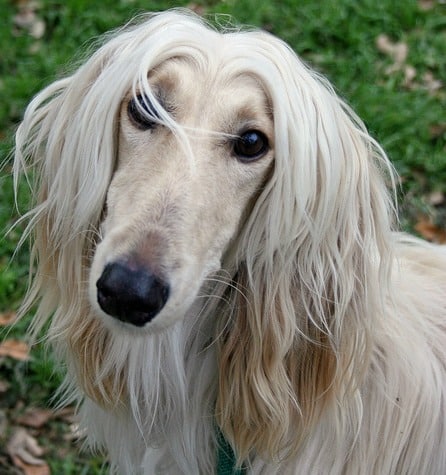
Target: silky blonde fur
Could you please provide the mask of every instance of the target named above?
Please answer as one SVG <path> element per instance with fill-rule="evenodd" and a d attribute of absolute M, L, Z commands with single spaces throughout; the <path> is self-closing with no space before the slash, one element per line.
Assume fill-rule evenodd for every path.
<path fill-rule="evenodd" d="M 64 402 L 76 402 L 88 444 L 107 451 L 113 471 L 122 474 L 215 474 L 218 426 L 233 447 L 239 464 L 254 474 L 438 474 L 446 474 L 446 254 L 444 249 L 392 232 L 395 211 L 393 201 L 394 172 L 384 152 L 327 82 L 303 63 L 284 42 L 263 31 L 211 27 L 191 13 L 176 10 L 147 16 L 108 36 L 98 50 L 73 74 L 47 87 L 30 103 L 16 137 L 16 176 L 25 171 L 33 189 L 35 206 L 26 216 L 29 222 L 26 234 L 32 235 L 32 283 L 22 309 L 23 314 L 38 302 L 32 330 L 37 335 L 49 320 L 48 336 L 58 359 L 66 365 L 66 378 L 61 392 Z M 98 306 L 95 284 L 107 263 L 130 254 L 168 278 L 171 289 L 167 303 L 151 321 L 139 328 L 112 318 Z M 246 130 L 261 130 L 270 144 L 259 159 L 245 162 L 234 154 L 233 141 Z M 156 116 L 151 130 L 138 130 L 128 113 L 127 103 L 142 92 L 149 100 Z"/>

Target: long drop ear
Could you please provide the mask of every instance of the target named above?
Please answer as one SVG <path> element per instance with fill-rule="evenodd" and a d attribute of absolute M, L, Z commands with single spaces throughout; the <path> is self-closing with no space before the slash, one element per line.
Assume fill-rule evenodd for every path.
<path fill-rule="evenodd" d="M 235 450 L 239 466 L 254 451 L 267 459 L 278 461 L 292 455 L 304 439 L 314 420 L 318 418 L 333 390 L 333 377 L 337 369 L 337 358 L 326 333 L 308 324 L 303 317 L 305 310 L 299 300 L 300 289 L 296 287 L 278 289 L 274 300 L 269 299 L 267 285 L 260 289 L 260 297 L 254 296 L 247 269 L 242 267 L 234 280 L 232 293 L 233 313 L 228 316 L 230 322 L 220 340 L 219 387 L 216 409 L 216 419 L 222 431 Z"/>
<path fill-rule="evenodd" d="M 50 317 L 49 338 L 54 340 L 55 348 L 61 359 L 70 361 L 87 392 L 94 386 L 94 373 L 100 365 L 99 361 L 86 361 L 104 355 L 106 342 L 105 331 L 99 323 L 91 318 L 87 295 L 88 268 L 95 244 L 99 237 L 99 225 L 108 187 L 113 173 L 117 151 L 117 136 L 118 118 L 122 99 L 131 87 L 131 78 L 126 82 L 125 78 L 110 91 L 111 78 L 118 77 L 119 65 L 113 61 L 112 47 L 105 45 L 71 76 L 54 82 L 35 97 L 26 110 L 23 121 L 17 130 L 14 168 L 16 187 L 23 172 L 30 183 L 34 208 L 23 217 L 28 223 L 23 240 L 30 235 L 32 243 L 31 258 L 32 282 L 21 309 L 22 314 L 38 303 L 31 330 L 36 335 Z"/>
<path fill-rule="evenodd" d="M 25 172 L 30 179 L 34 208 L 25 216 L 29 221 L 27 233 L 32 234 L 34 244 L 33 255 L 37 264 L 35 286 L 40 278 L 46 279 L 44 286 L 55 287 L 51 293 L 66 302 L 66 296 L 59 294 L 70 289 L 73 295 L 81 295 L 79 285 L 83 285 L 85 277 L 83 270 L 90 246 L 90 240 L 94 239 L 114 165 L 116 153 L 116 123 L 120 100 L 102 101 L 104 90 L 104 80 L 100 81 L 104 60 L 96 56 L 91 59 L 72 76 L 55 82 L 36 96 L 25 111 L 24 119 L 17 131 L 15 153 L 15 173 L 17 181 L 21 172 Z M 56 307 L 59 299 L 52 298 Z M 65 284 L 59 287 L 57 280 Z M 38 291 L 34 297 L 41 293 L 43 288 Z"/>
<path fill-rule="evenodd" d="M 384 302 L 390 263 L 392 202 L 386 190 L 385 179 L 393 180 L 393 170 L 383 151 L 367 133 L 361 123 L 325 81 L 310 71 L 288 49 L 278 46 L 275 56 L 281 63 L 279 77 L 264 81 L 272 98 L 275 130 L 275 169 L 248 218 L 240 244 L 239 267 L 232 299 L 233 312 L 228 316 L 227 330 L 220 344 L 220 383 L 216 415 L 222 431 L 235 448 L 240 462 L 253 450 L 268 458 L 285 458 L 297 450 L 326 407 L 354 391 L 361 380 L 369 357 L 370 339 L 376 316 Z"/>

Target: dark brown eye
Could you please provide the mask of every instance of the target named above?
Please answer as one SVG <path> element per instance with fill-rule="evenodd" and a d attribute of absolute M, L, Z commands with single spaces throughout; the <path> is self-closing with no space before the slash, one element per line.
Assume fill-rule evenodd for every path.
<path fill-rule="evenodd" d="M 127 111 L 129 117 L 136 127 L 142 130 L 149 130 L 155 127 L 159 122 L 160 118 L 158 113 L 153 105 L 147 97 L 142 95 L 138 95 L 132 98 L 128 103 Z"/>
<path fill-rule="evenodd" d="M 246 162 L 253 161 L 264 155 L 268 149 L 268 141 L 266 137 L 262 132 L 255 130 L 249 130 L 241 135 L 235 140 L 233 149 L 239 160 Z"/>

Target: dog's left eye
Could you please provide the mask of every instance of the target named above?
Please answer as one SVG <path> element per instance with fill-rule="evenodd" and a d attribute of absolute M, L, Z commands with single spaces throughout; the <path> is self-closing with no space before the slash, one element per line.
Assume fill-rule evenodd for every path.
<path fill-rule="evenodd" d="M 233 149 L 239 160 L 246 162 L 252 161 L 257 159 L 264 155 L 267 151 L 269 146 L 268 144 L 268 140 L 262 132 L 255 130 L 250 130 L 240 135 L 235 141 Z"/>
<path fill-rule="evenodd" d="M 146 96 L 138 95 L 131 99 L 128 103 L 127 109 L 128 115 L 131 120 L 136 126 L 138 128 L 142 130 L 148 130 L 154 128 L 158 122 L 160 118 L 158 113 L 153 105 Z"/>

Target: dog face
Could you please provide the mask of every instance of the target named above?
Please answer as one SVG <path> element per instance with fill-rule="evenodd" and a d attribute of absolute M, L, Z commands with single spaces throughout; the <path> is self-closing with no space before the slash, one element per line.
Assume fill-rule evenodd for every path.
<path fill-rule="evenodd" d="M 253 76 L 226 74 L 218 64 L 206 71 L 190 61 L 183 59 L 170 59 L 148 74 L 148 91 L 138 91 L 128 94 L 121 106 L 119 122 L 119 141 L 117 166 L 107 193 L 105 217 L 101 226 L 102 240 L 96 248 L 90 275 L 89 290 L 92 307 L 110 324 L 124 322 L 128 327 L 136 326 L 154 330 L 161 329 L 182 318 L 192 304 L 207 276 L 220 268 L 223 254 L 239 230 L 245 211 L 261 188 L 272 164 L 274 153 L 273 122 L 268 99 L 261 85 Z"/>

